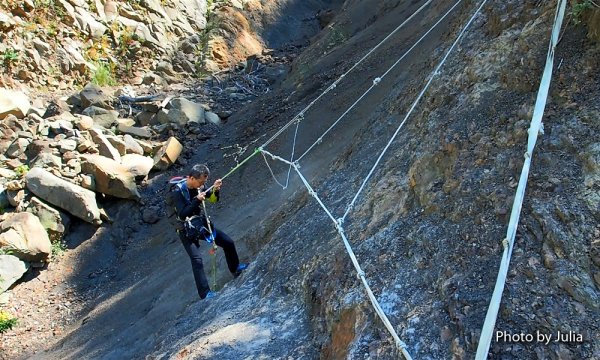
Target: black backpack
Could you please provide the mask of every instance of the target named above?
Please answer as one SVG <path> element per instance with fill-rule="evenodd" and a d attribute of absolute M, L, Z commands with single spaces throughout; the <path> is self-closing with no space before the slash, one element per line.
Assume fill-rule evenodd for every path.
<path fill-rule="evenodd" d="M 165 191 L 165 201 L 167 212 L 167 216 L 173 224 L 177 231 L 183 230 L 183 225 L 182 220 L 178 219 L 177 214 L 177 210 L 175 206 L 175 198 L 177 190 L 177 184 L 186 178 L 183 176 L 175 176 L 170 178 L 167 182 L 167 187 Z"/>

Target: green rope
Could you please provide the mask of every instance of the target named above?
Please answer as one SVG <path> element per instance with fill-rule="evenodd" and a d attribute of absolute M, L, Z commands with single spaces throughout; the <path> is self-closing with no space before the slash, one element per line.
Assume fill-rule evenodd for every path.
<path fill-rule="evenodd" d="M 262 150 L 262 148 L 258 147 L 260 148 L 256 148 L 254 152 L 249 156 L 246 158 L 236 166 L 230 170 L 227 174 L 222 177 L 222 179 L 225 179 L 226 178 L 234 172 L 236 171 L 244 164 L 257 154 L 261 152 Z"/>

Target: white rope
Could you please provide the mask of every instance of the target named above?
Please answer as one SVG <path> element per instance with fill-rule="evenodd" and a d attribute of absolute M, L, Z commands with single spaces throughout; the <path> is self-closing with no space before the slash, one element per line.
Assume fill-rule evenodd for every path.
<path fill-rule="evenodd" d="M 270 165 L 269 164 L 264 152 L 261 152 L 267 166 L 275 182 L 284 189 L 287 187 L 287 183 L 284 185 L 278 181 Z M 290 167 L 291 169 L 291 164 Z"/>
<path fill-rule="evenodd" d="M 428 34 L 432 31 L 462 2 L 462 0 L 458 0 L 440 19 L 407 50 L 384 74 L 374 79 L 372 84 L 349 108 L 326 130 L 304 153 L 296 160 L 300 160 L 306 156 L 316 145 L 320 144 L 324 136 L 328 134 L 362 99 L 375 87 L 380 83 L 382 79 L 398 65 L 400 61 L 404 59 L 415 47 L 423 41 Z"/>
<path fill-rule="evenodd" d="M 544 71 L 542 77 L 528 134 L 527 150 L 509 221 L 506 236 L 504 249 L 496 283 L 479 340 L 476 356 L 476 360 L 485 360 L 488 354 L 505 284 L 513 248 L 523 201 L 534 148 L 542 125 L 542 120 L 552 76 L 555 49 L 557 45 L 566 7 L 566 0 L 558 0 L 552 33 Z"/>
<path fill-rule="evenodd" d="M 347 208 L 341 220 L 345 220 L 365 186 L 370 179 L 379 163 L 399 133 L 405 123 L 416 107 L 437 74 L 453 50 L 459 42 L 466 31 L 487 1 L 488 0 L 483 0 L 482 2 L 470 19 L 461 31 L 456 39 L 443 58 L 433 72 L 432 72 L 428 81 L 416 99 L 389 141 L 380 154 L 375 163 L 362 183 L 358 191 Z"/>
<path fill-rule="evenodd" d="M 336 229 L 341 237 L 345 247 L 356 270 L 358 276 L 366 290 L 368 297 L 370 300 L 375 311 L 382 321 L 384 325 L 388 330 L 392 336 L 397 347 L 402 353 L 407 360 L 412 360 L 412 358 L 406 349 L 406 345 L 399 337 L 393 326 L 390 322 L 371 289 L 366 279 L 365 274 L 361 267 L 349 242 L 345 235 L 343 228 L 340 221 L 336 220 L 300 171 L 296 163 L 294 163 L 293 167 L 308 190 L 309 194 L 313 196 L 335 225 Z"/>
<path fill-rule="evenodd" d="M 433 0 L 429 0 L 418 9 L 409 17 L 397 27 L 381 41 L 348 70 L 343 74 L 333 83 L 326 89 L 315 99 L 310 103 L 301 111 L 285 125 L 263 144 L 261 147 L 266 147 L 298 119 L 304 116 L 305 112 L 311 108 L 317 101 L 331 90 L 336 88 L 338 83 L 384 43 L 409 21 L 415 16 L 423 10 L 426 6 L 430 4 Z"/>

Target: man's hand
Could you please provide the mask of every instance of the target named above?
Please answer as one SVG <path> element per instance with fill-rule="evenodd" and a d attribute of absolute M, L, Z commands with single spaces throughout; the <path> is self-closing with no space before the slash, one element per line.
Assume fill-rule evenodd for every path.
<path fill-rule="evenodd" d="M 206 199 L 206 192 L 200 192 L 196 197 L 198 200 L 203 201 Z"/>
<path fill-rule="evenodd" d="M 220 189 L 222 185 L 222 179 L 219 179 L 215 180 L 213 187 L 216 191 L 220 190 Z"/>

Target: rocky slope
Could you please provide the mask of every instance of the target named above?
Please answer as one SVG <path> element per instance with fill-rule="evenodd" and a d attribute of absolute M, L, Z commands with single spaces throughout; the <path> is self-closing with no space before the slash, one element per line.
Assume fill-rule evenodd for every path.
<path fill-rule="evenodd" d="M 219 296 L 209 301 L 196 301 L 187 257 L 168 223 L 160 196 L 166 176 L 183 172 L 187 167 L 177 163 L 165 174 L 153 173 L 139 192 L 143 204 L 139 213 L 133 202 L 107 204 L 106 212 L 114 222 L 98 228 L 78 221 L 66 242 L 73 247 L 71 271 L 50 291 L 84 299 L 85 305 L 74 307 L 73 319 L 36 356 L 40 358 L 319 358 L 386 359 L 399 357 L 387 332 L 374 314 L 332 224 L 295 176 L 285 192 L 276 186 L 261 159 L 255 159 L 225 181 L 222 204 L 211 210 L 217 224 L 236 239 L 242 258 L 253 262 L 245 275 L 231 282 L 219 255 Z M 528 125 L 545 56 L 555 4 L 533 4 L 511 1 L 487 5 L 435 80 L 361 196 L 344 226 L 368 279 L 389 318 L 415 358 L 472 358 L 496 277 L 510 207 L 522 161 Z M 555 75 L 529 182 L 511 267 L 496 329 L 513 333 L 578 333 L 583 342 L 493 342 L 489 358 L 588 359 L 600 357 L 598 332 L 600 284 L 598 175 L 599 77 L 600 46 L 589 39 L 597 28 L 598 11 L 589 10 L 584 15 L 587 27 L 570 19 L 558 48 Z M 213 174 L 224 174 L 238 159 L 284 124 L 420 5 L 388 0 L 375 5 L 348 0 L 329 24 L 293 62 L 285 81 L 229 117 L 217 137 L 202 141 L 190 136 L 182 157 L 189 163 L 209 161 Z M 464 22 L 472 13 L 476 2 L 465 2 L 397 67 L 301 163 L 301 169 L 334 215 L 342 215 L 370 167 Z M 453 4 L 445 0 L 426 9 L 307 113 L 298 129 L 297 154 L 302 152 Z M 268 147 L 271 152 L 289 156 L 294 126 Z M 288 167 L 271 162 L 276 178 L 285 179 Z M 142 220 L 147 211 L 157 213 L 155 225 Z M 20 354 L 25 357 L 42 348 L 34 345 Z M 7 357 L 16 353 L 3 347 Z"/>

